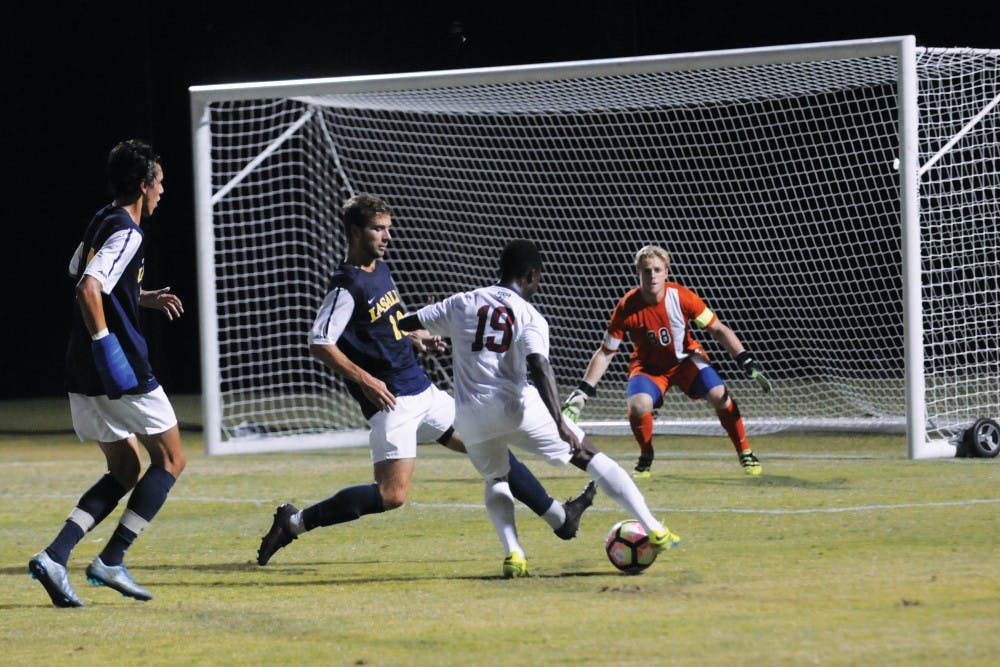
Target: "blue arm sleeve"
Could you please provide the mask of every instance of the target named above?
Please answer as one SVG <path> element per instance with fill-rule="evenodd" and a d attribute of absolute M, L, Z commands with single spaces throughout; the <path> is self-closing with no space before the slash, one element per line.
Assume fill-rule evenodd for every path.
<path fill-rule="evenodd" d="M 91 343 L 91 348 L 98 374 L 110 399 L 119 399 L 124 392 L 137 386 L 138 380 L 115 334 L 111 334 Z"/>

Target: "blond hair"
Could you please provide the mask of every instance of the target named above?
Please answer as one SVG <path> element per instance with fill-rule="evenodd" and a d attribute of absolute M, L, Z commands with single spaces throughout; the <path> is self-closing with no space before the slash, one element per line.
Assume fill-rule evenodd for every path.
<path fill-rule="evenodd" d="M 635 267 L 637 271 L 642 260 L 652 257 L 656 257 L 662 260 L 668 267 L 671 262 L 670 254 L 664 248 L 654 245 L 646 245 L 639 250 L 635 256 Z"/>

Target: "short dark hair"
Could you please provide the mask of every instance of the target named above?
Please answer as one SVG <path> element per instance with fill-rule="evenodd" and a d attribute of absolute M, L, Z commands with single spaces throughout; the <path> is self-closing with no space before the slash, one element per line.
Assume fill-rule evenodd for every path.
<path fill-rule="evenodd" d="M 542 262 L 540 250 L 534 242 L 527 240 L 515 240 L 507 242 L 500 255 L 500 278 L 503 282 L 523 277 L 531 269 L 542 270 Z"/>
<path fill-rule="evenodd" d="M 140 185 L 152 186 L 156 178 L 156 165 L 160 162 L 160 158 L 149 144 L 137 139 L 130 139 L 119 143 L 110 151 L 107 163 L 107 176 L 112 195 L 122 203 L 129 203 L 137 200 L 141 193 Z"/>
<path fill-rule="evenodd" d="M 369 194 L 358 194 L 353 196 L 344 203 L 341 212 L 345 235 L 350 240 L 350 227 L 357 227 L 362 228 L 379 215 L 390 215 L 391 211 L 389 204 L 380 198 Z"/>

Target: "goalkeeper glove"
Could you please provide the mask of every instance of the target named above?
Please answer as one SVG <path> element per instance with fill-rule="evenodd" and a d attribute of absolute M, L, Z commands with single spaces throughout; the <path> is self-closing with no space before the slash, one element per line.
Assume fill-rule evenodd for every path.
<path fill-rule="evenodd" d="M 91 348 L 97 371 L 108 397 L 113 400 L 121 397 L 124 392 L 137 386 L 139 382 L 115 334 L 111 333 L 103 337 L 92 341 Z"/>
<path fill-rule="evenodd" d="M 756 363 L 752 356 L 748 351 L 744 350 L 735 359 L 737 363 L 749 378 L 754 379 L 764 393 L 770 393 L 772 389 L 771 383 L 767 379 L 756 367 Z"/>
<path fill-rule="evenodd" d="M 562 413 L 571 421 L 575 423 L 578 422 L 580 415 L 588 397 L 594 397 L 596 394 L 596 388 L 584 381 L 581 381 L 576 389 L 572 392 L 564 403 L 562 409 Z"/>

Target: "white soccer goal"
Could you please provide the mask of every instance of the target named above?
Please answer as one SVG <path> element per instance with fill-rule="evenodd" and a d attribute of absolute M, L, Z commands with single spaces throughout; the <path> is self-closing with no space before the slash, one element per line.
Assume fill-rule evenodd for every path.
<path fill-rule="evenodd" d="M 655 242 L 671 250 L 673 277 L 695 290 L 741 336 L 776 385 L 772 395 L 761 395 L 710 338 L 702 339 L 739 400 L 749 430 L 905 430 L 911 458 L 954 455 L 948 441 L 977 418 L 1000 416 L 1000 203 L 1000 150 L 997 142 L 1000 51 L 919 47 L 908 37 L 472 70 L 191 87 L 196 176 L 205 439 L 209 454 L 364 443 L 366 425 L 339 380 L 309 357 L 306 334 L 344 250 L 338 211 L 343 200 L 358 191 L 382 195 L 393 205 L 395 235 L 388 257 L 403 299 L 410 307 L 495 280 L 495 257 L 504 240 L 523 236 L 540 242 L 548 264 L 537 304 L 552 324 L 553 367 L 564 392 L 577 383 L 618 297 L 634 284 L 630 260 L 640 245 Z M 588 430 L 628 432 L 624 412 L 625 355 L 620 353 L 584 413 Z M 721 433 L 709 408 L 672 391 L 657 417 L 657 431 Z M 448 383 L 448 359 L 427 359 L 433 380 Z"/>

